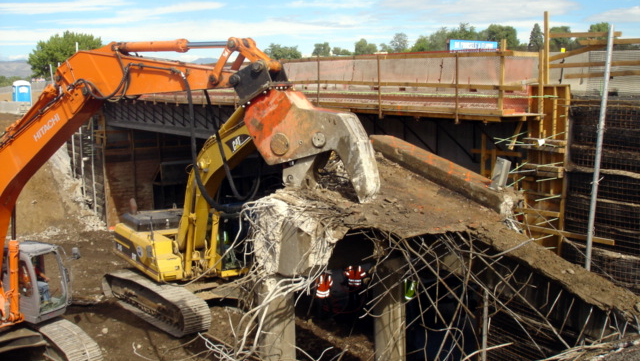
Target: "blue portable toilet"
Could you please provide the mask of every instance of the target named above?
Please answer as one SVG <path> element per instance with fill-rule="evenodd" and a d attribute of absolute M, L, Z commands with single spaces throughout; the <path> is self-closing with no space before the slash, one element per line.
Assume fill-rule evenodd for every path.
<path fill-rule="evenodd" d="M 12 98 L 14 102 L 27 102 L 32 103 L 31 94 L 31 84 L 24 80 L 18 80 L 13 82 L 13 86 L 12 90 L 13 98 Z"/>

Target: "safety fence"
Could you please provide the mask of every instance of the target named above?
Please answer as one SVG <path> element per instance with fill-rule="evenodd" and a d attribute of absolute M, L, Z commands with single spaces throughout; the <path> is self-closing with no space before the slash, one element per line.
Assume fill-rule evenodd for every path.
<path fill-rule="evenodd" d="M 612 52 L 612 65 L 611 67 L 612 77 L 609 81 L 609 91 L 612 95 L 625 96 L 637 96 L 640 91 L 640 75 L 638 75 L 640 70 L 640 50 L 626 50 L 622 51 L 616 51 Z M 588 77 L 587 86 L 587 94 L 601 94 L 604 80 L 602 76 Z M 606 51 L 591 51 L 589 54 L 589 62 L 592 64 L 605 63 Z M 600 66 L 592 66 L 588 68 L 588 73 L 597 74 L 604 73 L 604 65 Z"/>
<path fill-rule="evenodd" d="M 320 57 L 285 61 L 285 69 L 290 80 L 306 93 L 311 100 L 323 106 L 339 106 L 358 99 L 356 107 L 368 108 L 370 112 L 382 115 L 386 113 L 443 113 L 455 118 L 466 115 L 506 116 L 531 112 L 529 106 L 531 93 L 530 84 L 539 82 L 534 74 L 538 53 L 504 51 L 500 52 L 382 54 L 348 57 Z"/>

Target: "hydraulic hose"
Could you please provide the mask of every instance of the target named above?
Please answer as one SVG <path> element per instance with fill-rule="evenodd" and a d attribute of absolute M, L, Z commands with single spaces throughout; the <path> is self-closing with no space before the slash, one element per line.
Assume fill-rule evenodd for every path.
<path fill-rule="evenodd" d="M 217 202 L 210 196 L 203 183 L 200 174 L 197 163 L 197 149 L 195 133 L 195 114 L 190 86 L 184 72 L 179 72 L 185 85 L 185 88 L 187 95 L 189 114 L 190 128 L 191 154 L 193 165 L 194 179 L 195 177 L 196 184 L 202 195 L 209 205 L 211 207 L 219 211 L 227 213 L 235 213 L 241 211 L 241 205 L 236 206 L 221 204 Z"/>
<path fill-rule="evenodd" d="M 252 189 L 244 196 L 240 195 L 238 191 L 229 166 L 226 158 L 224 154 L 224 150 L 221 142 L 221 138 L 219 133 L 220 125 L 216 120 L 214 123 L 215 130 L 216 142 L 218 145 L 220 154 L 225 172 L 226 177 L 228 181 L 230 187 L 234 195 L 234 197 L 240 201 L 251 201 L 255 196 L 259 187 L 260 183 L 260 178 L 261 174 L 258 173 L 257 179 L 256 177 L 253 182 Z M 208 92 L 204 89 L 204 94 L 208 105 L 207 109 L 213 121 L 213 108 Z M 257 168 L 260 172 L 261 168 Z"/>

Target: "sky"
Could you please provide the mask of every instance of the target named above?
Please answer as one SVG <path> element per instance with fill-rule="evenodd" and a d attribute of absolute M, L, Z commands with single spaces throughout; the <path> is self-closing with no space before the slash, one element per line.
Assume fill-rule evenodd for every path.
<path fill-rule="evenodd" d="M 467 23 L 480 31 L 492 24 L 514 26 L 521 42 L 528 42 L 530 32 L 536 22 L 543 28 L 545 11 L 549 12 L 550 26 L 569 26 L 574 33 L 587 31 L 591 23 L 608 22 L 626 38 L 640 38 L 640 0 L 334 0 L 236 1 L 220 0 L 214 1 L 116 0 L 72 0 L 66 1 L 0 0 L 0 61 L 26 59 L 35 48 L 38 41 L 46 41 L 52 36 L 67 31 L 98 36 L 104 44 L 114 41 L 154 41 L 184 38 L 193 42 L 226 40 L 230 37 L 249 37 L 254 39 L 259 49 L 266 49 L 271 43 L 286 46 L 296 46 L 305 57 L 313 52 L 314 44 L 328 42 L 331 47 L 340 47 L 353 51 L 355 42 L 363 38 L 369 43 L 388 44 L 396 33 L 407 34 L 410 47 L 419 36 L 431 34 L 443 27 L 457 28 L 460 23 Z M 183 53 L 161 53 L 153 56 L 184 61 L 207 57 L 218 57 L 219 51 L 211 49 L 198 49 Z"/>

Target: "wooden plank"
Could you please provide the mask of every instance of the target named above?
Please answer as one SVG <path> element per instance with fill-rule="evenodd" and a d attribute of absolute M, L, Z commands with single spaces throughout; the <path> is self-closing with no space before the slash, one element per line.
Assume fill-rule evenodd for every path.
<path fill-rule="evenodd" d="M 544 145 L 543 146 L 539 146 L 532 144 L 520 144 L 519 147 L 536 151 L 553 153 L 560 154 L 565 154 L 567 150 L 563 147 L 556 147 Z"/>
<path fill-rule="evenodd" d="M 560 173 L 564 171 L 564 167 L 562 166 L 536 165 L 538 164 L 527 163 L 522 166 L 523 169 L 534 169 L 540 171 L 555 173 Z"/>
<path fill-rule="evenodd" d="M 545 72 L 549 69 L 544 65 L 549 65 L 545 61 L 545 54 L 544 50 L 540 50 L 539 55 L 539 70 L 537 92 L 537 98 L 536 100 L 538 105 L 537 110 L 539 114 L 543 114 L 543 105 L 542 101 L 543 97 L 543 90 L 544 86 Z M 531 133 L 531 129 L 533 129 L 533 126 L 527 128 L 530 129 L 529 133 Z"/>
<path fill-rule="evenodd" d="M 562 137 L 565 144 L 569 138 L 569 107 L 571 104 L 571 93 L 569 84 L 563 87 L 559 87 L 560 91 L 559 96 L 563 101 L 561 110 L 564 122 L 563 126 L 564 126 Z M 565 218 L 566 200 L 568 193 L 568 177 L 564 177 L 562 181 L 562 197 L 560 203 L 560 216 L 558 221 L 560 229 L 565 229 Z M 563 150 L 562 161 L 565 169 L 569 163 L 569 153 L 564 151 L 567 148 L 560 148 Z M 558 251 L 560 255 L 561 249 L 562 244 L 561 242 Z"/>
<path fill-rule="evenodd" d="M 395 105 L 389 105 L 383 104 L 381 108 L 385 111 L 394 112 L 416 112 L 427 113 L 431 112 L 436 113 L 448 113 L 453 116 L 455 112 L 454 106 L 448 107 L 411 106 Z M 378 104 L 364 104 L 349 102 L 329 102 L 321 101 L 320 105 L 324 107 L 359 109 L 373 109 L 378 110 Z M 462 108 L 458 110 L 460 115 L 466 114 L 467 115 L 478 115 L 503 116 L 501 111 L 494 109 L 470 108 Z"/>
<path fill-rule="evenodd" d="M 544 62 L 543 60 L 544 69 L 543 73 L 544 75 L 543 81 L 538 84 L 542 87 L 549 83 L 549 65 L 551 60 L 550 57 L 550 34 L 549 19 L 549 15 L 548 11 L 545 11 L 544 14 Z M 541 113 L 543 111 L 538 111 Z"/>
<path fill-rule="evenodd" d="M 496 150 L 496 155 L 501 156 L 518 157 L 522 157 L 522 153 L 514 151 L 510 151 Z M 473 148 L 475 149 L 471 149 L 471 153 L 476 154 L 482 154 L 482 149 Z"/>
<path fill-rule="evenodd" d="M 292 84 L 302 84 L 317 85 L 315 84 L 328 85 L 332 84 L 351 85 L 378 86 L 418 87 L 433 88 L 447 88 L 470 89 L 496 90 L 511 91 L 523 91 L 527 88 L 524 84 L 498 85 L 476 84 L 458 84 L 457 87 L 455 83 L 433 83 L 411 82 L 390 82 L 365 81 L 333 80 L 317 80 L 293 80 L 288 82 Z"/>
<path fill-rule="evenodd" d="M 549 62 L 564 59 L 573 56 L 592 51 L 597 50 L 599 50 L 605 47 L 604 45 L 595 45 L 593 46 L 589 46 L 574 50 L 563 53 L 557 54 L 549 57 Z"/>
<path fill-rule="evenodd" d="M 539 215 L 545 217 L 554 218 L 558 218 L 560 215 L 560 213 L 556 211 L 544 210 L 532 208 L 517 208 L 515 209 L 516 213 L 523 213 L 528 214 Z"/>
<path fill-rule="evenodd" d="M 551 98 L 552 102 L 551 120 L 552 124 L 551 125 L 551 135 L 554 136 L 559 133 L 558 132 L 558 107 L 557 100 L 558 102 L 557 94 L 557 90 L 554 86 L 552 89 L 553 93 L 553 97 Z"/>
<path fill-rule="evenodd" d="M 499 80 L 499 84 L 501 87 L 504 85 L 506 69 L 505 64 L 505 58 L 503 55 L 500 59 Z M 503 108 L 504 100 L 504 96 L 505 94 L 503 89 L 499 90 L 498 99 L 498 109 L 500 110 L 504 110 Z M 506 47 L 506 41 L 504 38 L 501 44 L 501 46 L 503 42 L 505 47 Z"/>
<path fill-rule="evenodd" d="M 558 194 L 553 194 L 541 192 L 536 191 L 528 189 L 524 190 L 525 195 L 538 197 L 540 197 L 532 200 L 536 201 L 540 198 L 549 198 L 552 200 L 556 200 L 562 195 Z"/>
<path fill-rule="evenodd" d="M 514 135 L 508 147 L 508 149 L 512 151 L 514 148 L 517 142 L 518 133 L 519 134 L 520 134 L 522 130 L 524 123 L 522 120 L 520 123 L 519 121 L 514 132 Z"/>
<path fill-rule="evenodd" d="M 455 124 L 459 124 L 459 73 L 460 75 L 459 66 L 459 58 L 456 52 L 455 63 L 455 110 L 456 108 L 455 115 Z M 501 82 L 500 85 L 504 85 Z M 500 110 L 503 107 L 499 107 Z"/>
<path fill-rule="evenodd" d="M 546 139 L 544 139 L 543 144 L 555 146 L 562 147 L 566 146 L 567 142 L 566 140 Z M 523 142 L 527 142 L 530 144 L 534 145 L 538 145 L 540 140 L 541 139 L 537 138 L 525 137 L 524 139 L 523 137 Z"/>
<path fill-rule="evenodd" d="M 573 32 L 569 33 L 550 33 L 550 38 L 564 38 L 583 37 L 587 38 L 592 37 L 604 37 L 608 36 L 608 32 Z M 614 31 L 614 36 L 617 37 L 623 36 L 621 31 Z"/>
<path fill-rule="evenodd" d="M 534 52 L 516 51 L 511 51 L 512 54 L 510 55 L 506 54 L 506 56 L 523 57 L 529 57 L 531 58 L 538 57 L 538 52 Z"/>
<path fill-rule="evenodd" d="M 568 68 L 589 67 L 594 67 L 605 66 L 605 62 L 579 62 L 577 63 L 570 63 L 550 64 L 550 68 Z M 640 66 L 640 60 L 632 60 L 630 61 L 612 61 L 610 66 Z"/>
<path fill-rule="evenodd" d="M 384 110 L 384 114 L 387 115 L 410 116 L 419 118 L 421 117 L 439 119 L 448 119 L 446 120 L 454 119 L 455 115 L 453 112 L 449 113 L 445 112 L 432 112 L 410 111 Z M 474 114 L 460 114 L 458 115 L 460 120 L 481 122 L 488 123 L 498 123 L 509 116 Z M 341 107 L 335 107 L 323 106 L 330 108 L 345 110 L 356 113 L 369 114 L 375 115 L 378 114 L 377 106 L 375 109 L 356 108 L 343 106 Z M 535 116 L 535 114 L 529 114 L 529 116 Z"/>
<path fill-rule="evenodd" d="M 384 60 L 399 59 L 418 59 L 441 58 L 454 58 L 457 53 L 459 57 L 497 57 L 495 56 L 537 57 L 537 52 L 527 52 L 521 51 L 507 50 L 505 51 L 493 51 L 471 52 L 441 52 L 403 53 L 377 54 L 350 56 L 318 57 L 312 57 L 297 59 L 291 59 L 281 60 L 281 63 L 285 64 L 290 63 L 300 63 L 322 61 L 339 61 L 350 60 L 354 61 L 361 60 L 375 60 L 377 56 Z"/>
<path fill-rule="evenodd" d="M 573 74 L 568 74 L 564 76 L 566 79 L 587 78 L 596 78 L 605 76 L 603 72 L 597 72 L 595 73 Z M 640 70 L 626 70 L 622 71 L 614 71 L 610 72 L 610 77 L 623 76 L 636 76 L 640 75 Z"/>
<path fill-rule="evenodd" d="M 575 239 L 583 241 L 586 241 L 586 235 L 578 234 L 571 232 L 554 229 L 537 226 L 527 226 L 530 231 L 536 232 L 556 235 L 561 236 L 567 238 Z M 604 238 L 598 237 L 593 237 L 593 242 L 606 245 L 613 246 L 615 245 L 615 240 L 611 239 Z"/>
<path fill-rule="evenodd" d="M 577 40 L 579 44 L 584 46 L 595 45 L 607 45 L 607 41 L 606 39 L 600 40 L 602 39 L 585 39 L 581 40 Z M 628 39 L 614 39 L 614 44 L 616 45 L 629 44 L 640 44 L 640 38 L 630 38 Z"/>
<path fill-rule="evenodd" d="M 480 164 L 481 168 L 480 174 L 484 176 L 486 175 L 486 160 L 487 154 L 486 156 L 487 144 L 487 137 L 486 133 L 483 132 L 481 136 L 481 160 Z"/>

